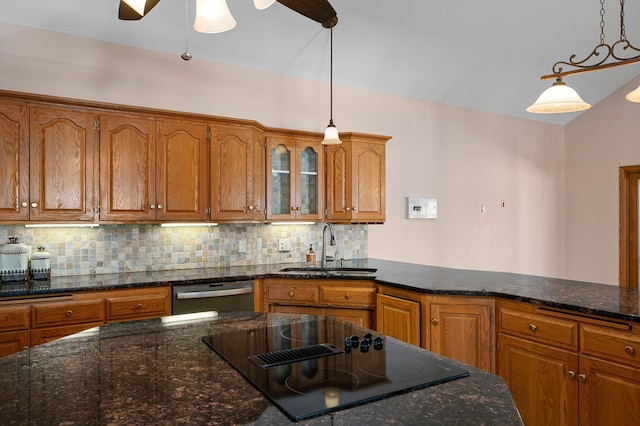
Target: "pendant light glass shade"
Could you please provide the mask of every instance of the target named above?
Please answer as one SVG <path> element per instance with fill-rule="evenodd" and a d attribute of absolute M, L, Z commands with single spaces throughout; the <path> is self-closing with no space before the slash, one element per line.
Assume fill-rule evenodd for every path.
<path fill-rule="evenodd" d="M 339 138 L 339 133 L 332 120 L 330 122 L 324 133 L 324 138 L 321 143 L 324 145 L 337 145 L 343 143 Z"/>
<path fill-rule="evenodd" d="M 229 10 L 226 0 L 197 0 L 196 5 L 196 15 L 194 25 L 195 30 L 202 33 L 221 33 L 232 29 L 236 26 L 236 22 Z"/>
<path fill-rule="evenodd" d="M 626 100 L 630 101 L 631 102 L 640 103 L 640 86 L 631 92 L 626 95 Z"/>
<path fill-rule="evenodd" d="M 254 4 L 257 10 L 263 10 L 271 6 L 276 0 L 254 0 Z"/>
<path fill-rule="evenodd" d="M 582 111 L 592 107 L 582 99 L 575 90 L 566 85 L 561 78 L 557 78 L 556 82 L 553 83 L 552 87 L 544 91 L 538 98 L 535 103 L 528 107 L 526 110 L 532 113 L 557 113 Z"/>

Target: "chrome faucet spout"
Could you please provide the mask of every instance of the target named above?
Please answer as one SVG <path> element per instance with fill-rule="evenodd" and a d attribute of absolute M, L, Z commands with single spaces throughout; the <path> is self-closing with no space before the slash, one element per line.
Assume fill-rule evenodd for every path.
<path fill-rule="evenodd" d="M 326 223 L 323 228 L 322 235 L 322 240 L 321 263 L 321 268 L 327 268 L 326 241 L 326 232 L 328 228 L 330 236 L 329 239 L 329 243 L 332 247 L 336 245 L 332 224 Z"/>

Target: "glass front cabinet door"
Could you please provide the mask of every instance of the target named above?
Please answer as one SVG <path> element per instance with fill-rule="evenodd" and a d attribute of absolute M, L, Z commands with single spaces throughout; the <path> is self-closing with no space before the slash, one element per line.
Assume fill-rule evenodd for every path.
<path fill-rule="evenodd" d="M 267 140 L 267 167 L 272 170 L 267 176 L 267 220 L 282 221 L 321 221 L 323 217 L 324 176 L 323 171 L 323 152 L 321 142 L 315 138 L 309 138 L 289 136 L 269 136 Z"/>

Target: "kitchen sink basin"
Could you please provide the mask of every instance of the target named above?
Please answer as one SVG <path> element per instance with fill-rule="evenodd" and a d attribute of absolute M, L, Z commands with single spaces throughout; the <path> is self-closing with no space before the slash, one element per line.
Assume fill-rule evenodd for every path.
<path fill-rule="evenodd" d="M 329 267 L 325 268 L 317 267 L 291 267 L 289 268 L 285 268 L 280 270 L 280 272 L 288 272 L 304 274 L 339 274 L 344 275 L 365 274 L 363 275 L 375 273 L 378 269 L 373 268 L 339 267 Z"/>

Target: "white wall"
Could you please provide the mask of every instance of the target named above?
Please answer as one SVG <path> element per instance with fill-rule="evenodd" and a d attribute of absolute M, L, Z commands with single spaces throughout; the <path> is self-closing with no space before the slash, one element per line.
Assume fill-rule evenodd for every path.
<path fill-rule="evenodd" d="M 614 284 L 618 284 L 619 268 L 618 252 L 619 238 L 619 189 L 618 175 L 620 166 L 640 164 L 640 104 L 631 103 L 625 100 L 625 95 L 640 84 L 640 79 L 636 78 L 596 105 L 566 126 L 566 157 L 567 213 L 566 236 L 567 253 L 566 260 L 568 278 Z"/>
<path fill-rule="evenodd" d="M 369 257 L 461 268 L 506 271 L 561 277 L 565 274 L 564 219 L 564 128 L 525 120 L 339 86 L 334 86 L 334 121 L 340 130 L 384 134 L 394 137 L 387 145 L 387 224 L 369 227 Z M 322 131 L 328 122 L 328 88 L 326 83 L 295 78 L 198 60 L 184 62 L 176 55 L 169 55 L 0 23 L 0 89 L 11 90 L 257 120 L 267 126 Z M 438 220 L 406 220 L 405 196 L 429 196 L 438 198 Z M 486 214 L 480 214 L 481 203 L 486 205 Z M 506 209 L 500 209 L 501 199 L 506 201 Z"/>

